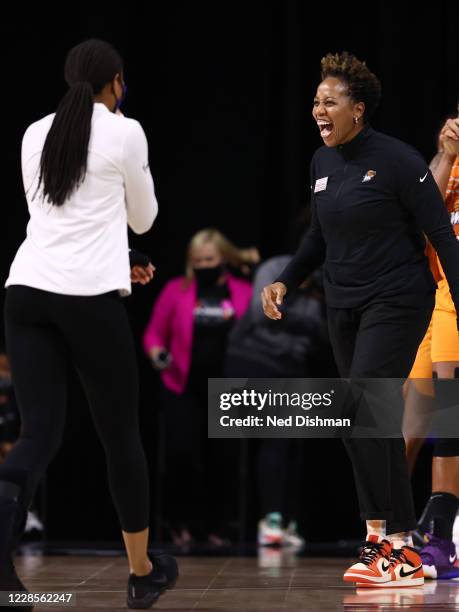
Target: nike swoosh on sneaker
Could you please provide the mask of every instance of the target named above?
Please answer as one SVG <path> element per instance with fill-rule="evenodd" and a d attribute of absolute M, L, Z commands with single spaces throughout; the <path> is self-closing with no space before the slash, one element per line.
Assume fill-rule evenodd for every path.
<path fill-rule="evenodd" d="M 387 565 L 384 564 L 384 561 L 381 565 L 381 568 L 383 572 L 385 572 L 389 569 L 390 565 L 390 563 L 387 563 Z"/>
<path fill-rule="evenodd" d="M 428 171 L 424 177 L 419 179 L 419 180 L 421 183 L 424 182 L 424 181 L 426 178 L 428 174 Z"/>
<path fill-rule="evenodd" d="M 450 554 L 449 558 L 449 561 L 451 564 L 455 563 L 456 559 L 457 559 L 457 555 L 456 554 L 452 556 Z"/>
<path fill-rule="evenodd" d="M 422 568 L 422 565 L 419 565 L 419 566 L 408 572 L 403 571 L 403 566 L 400 570 L 400 577 L 403 578 L 412 575 L 418 571 Z"/>

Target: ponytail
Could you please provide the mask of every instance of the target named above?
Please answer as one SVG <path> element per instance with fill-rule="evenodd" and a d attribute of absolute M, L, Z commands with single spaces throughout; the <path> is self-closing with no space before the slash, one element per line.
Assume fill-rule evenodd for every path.
<path fill-rule="evenodd" d="M 77 82 L 69 89 L 59 105 L 53 122 L 46 138 L 41 157 L 39 184 L 43 183 L 43 188 L 44 197 L 49 199 L 55 206 L 62 206 L 66 200 L 85 178 L 87 166 L 88 148 L 90 136 L 94 101 L 93 88 L 89 82 Z"/>
<path fill-rule="evenodd" d="M 123 62 L 117 51 L 107 42 L 91 38 L 71 49 L 67 57 L 65 67 L 65 76 L 69 89 L 58 106 L 53 122 L 45 140 L 40 162 L 39 186 L 43 183 L 43 197 L 56 206 L 62 206 L 69 197 L 82 183 L 86 175 L 89 143 L 91 134 L 91 125 L 94 106 L 94 97 L 119 74 L 123 73 Z"/>

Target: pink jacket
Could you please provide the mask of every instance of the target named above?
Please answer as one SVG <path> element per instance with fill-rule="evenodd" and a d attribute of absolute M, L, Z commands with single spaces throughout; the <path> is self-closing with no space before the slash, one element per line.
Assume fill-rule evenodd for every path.
<path fill-rule="evenodd" d="M 192 281 L 188 286 L 184 285 L 185 277 L 179 277 L 171 280 L 165 285 L 154 306 L 150 320 L 145 331 L 143 339 L 144 349 L 148 353 L 153 346 L 161 346 L 166 348 L 170 351 L 173 361 L 161 374 L 164 385 L 171 390 L 179 394 L 185 390 L 191 362 L 193 335 L 193 312 L 196 301 L 196 280 Z M 240 319 L 248 307 L 251 298 L 252 290 L 250 283 L 239 279 L 227 273 L 227 281 L 232 303 L 234 307 L 236 319 Z"/>

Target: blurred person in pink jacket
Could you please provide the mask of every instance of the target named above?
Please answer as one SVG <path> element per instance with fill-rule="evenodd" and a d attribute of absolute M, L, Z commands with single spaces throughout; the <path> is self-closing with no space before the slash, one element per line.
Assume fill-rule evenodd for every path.
<path fill-rule="evenodd" d="M 211 542 L 221 545 L 222 539 L 216 535 L 224 520 L 223 495 L 218 494 L 219 487 L 224 485 L 224 472 L 222 444 L 229 441 L 207 439 L 207 378 L 224 376 L 223 372 L 227 338 L 235 320 L 240 319 L 249 306 L 252 292 L 250 283 L 230 273 L 227 268 L 241 268 L 253 262 L 253 250 L 237 248 L 216 229 L 204 229 L 193 236 L 188 246 L 185 275 L 171 280 L 165 285 L 156 302 L 143 338 L 144 348 L 155 368 L 161 371 L 162 387 L 161 405 L 165 424 L 167 488 L 166 497 L 166 512 L 172 526 L 171 535 L 176 544 L 186 548 L 191 542 L 193 537 L 208 536 Z M 214 499 L 206 492 L 210 482 Z"/>

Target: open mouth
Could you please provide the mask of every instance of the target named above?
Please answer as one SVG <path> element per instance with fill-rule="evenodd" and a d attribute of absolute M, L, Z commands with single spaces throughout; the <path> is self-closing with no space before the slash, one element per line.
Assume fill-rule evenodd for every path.
<path fill-rule="evenodd" d="M 333 130 L 333 125 L 331 122 L 324 120 L 318 120 L 317 122 L 322 138 L 328 138 L 331 134 Z"/>

